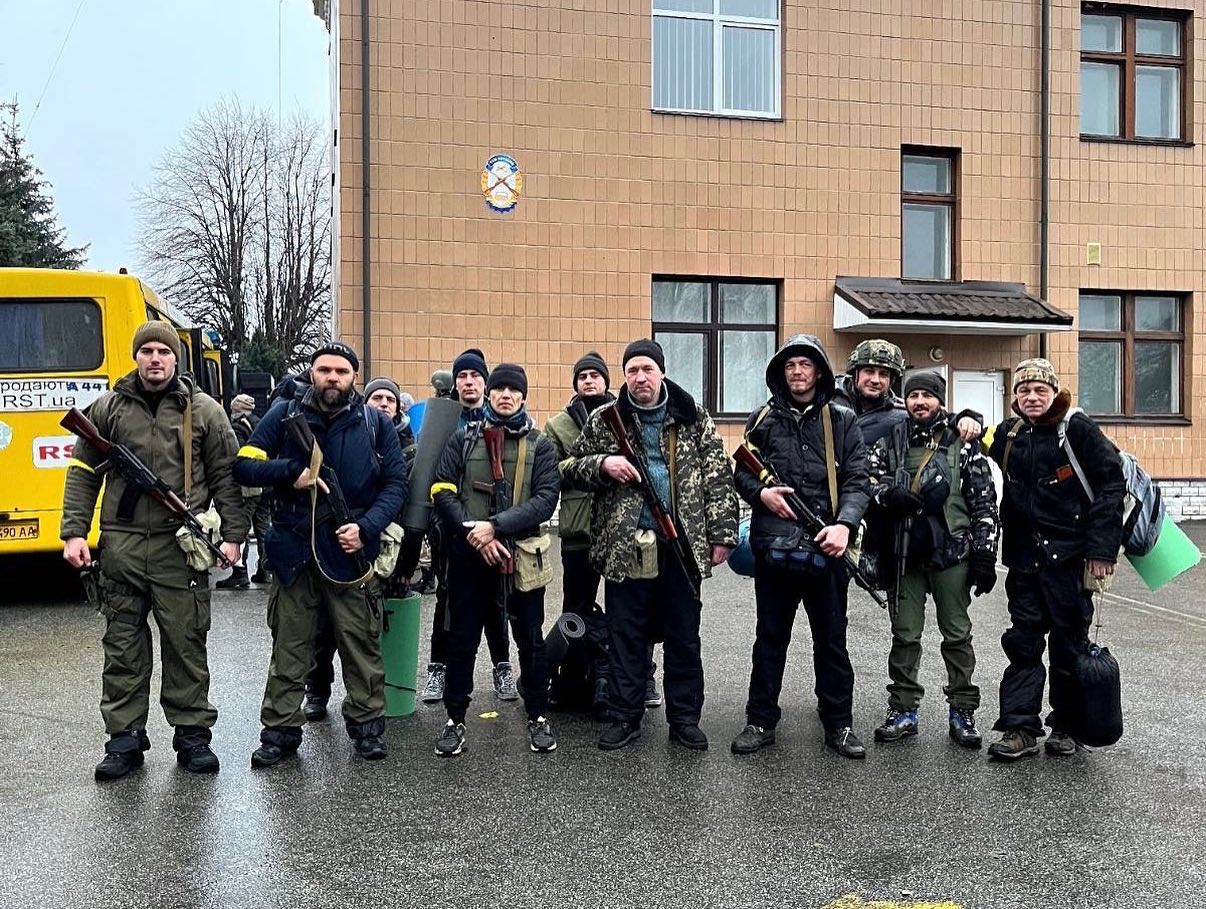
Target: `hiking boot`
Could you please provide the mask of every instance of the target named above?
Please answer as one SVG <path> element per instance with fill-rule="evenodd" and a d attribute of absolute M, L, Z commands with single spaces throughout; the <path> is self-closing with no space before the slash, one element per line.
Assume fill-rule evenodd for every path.
<path fill-rule="evenodd" d="M 354 750 L 358 755 L 367 760 L 379 760 L 387 757 L 387 749 L 382 736 L 378 735 L 367 735 L 353 740 Z"/>
<path fill-rule="evenodd" d="M 295 748 L 287 748 L 275 744 L 263 743 L 251 754 L 251 767 L 256 768 L 267 768 L 275 765 L 285 758 L 297 753 Z"/>
<path fill-rule="evenodd" d="M 324 696 L 313 694 L 306 694 L 303 705 L 303 714 L 307 720 L 312 722 L 324 719 L 328 714 L 327 704 L 330 696 Z"/>
<path fill-rule="evenodd" d="M 541 716 L 534 720 L 529 721 L 527 725 L 530 747 L 533 752 L 550 752 L 556 750 L 557 742 L 549 722 L 545 717 Z"/>
<path fill-rule="evenodd" d="M 865 747 L 859 738 L 855 735 L 850 727 L 843 727 L 827 731 L 825 737 L 825 745 L 844 757 L 852 759 L 863 759 L 866 755 Z"/>
<path fill-rule="evenodd" d="M 254 584 L 269 584 L 272 580 L 272 573 L 261 568 L 257 568 L 256 572 L 252 574 L 249 580 Z"/>
<path fill-rule="evenodd" d="M 949 713 L 949 737 L 962 747 L 974 749 L 979 749 L 982 744 L 982 737 L 975 724 L 974 711 L 968 708 L 951 707 Z"/>
<path fill-rule="evenodd" d="M 425 703 L 435 703 L 441 701 L 444 695 L 446 676 L 446 668 L 444 663 L 429 663 L 427 669 L 427 679 L 425 685 L 420 694 L 420 699 Z"/>
<path fill-rule="evenodd" d="M 651 676 L 647 682 L 644 700 L 644 705 L 649 708 L 662 706 L 663 698 L 657 687 L 656 680 Z"/>
<path fill-rule="evenodd" d="M 1074 754 L 1078 748 L 1078 742 L 1070 735 L 1062 730 L 1052 729 L 1044 744 L 1045 753 L 1052 756 L 1068 756 Z"/>
<path fill-rule="evenodd" d="M 736 754 L 747 754 L 756 752 L 762 748 L 775 742 L 775 732 L 774 728 L 767 729 L 753 724 L 749 724 L 736 736 L 731 745 L 731 751 Z"/>
<path fill-rule="evenodd" d="M 449 718 L 435 746 L 435 752 L 437 756 L 447 757 L 459 755 L 468 748 L 465 742 L 465 728 L 464 723 L 455 723 Z"/>
<path fill-rule="evenodd" d="M 988 749 L 989 758 L 1003 761 L 1013 761 L 1023 757 L 1037 755 L 1039 751 L 1036 736 L 1028 731 L 1020 729 L 1013 729 L 1004 731 L 1000 740 L 990 745 Z"/>
<path fill-rule="evenodd" d="M 901 710 L 894 708 L 889 708 L 883 723 L 874 730 L 874 739 L 878 742 L 895 742 L 907 737 L 917 735 L 918 731 L 917 709 Z"/>
<path fill-rule="evenodd" d="M 243 565 L 235 565 L 228 577 L 219 581 L 215 585 L 215 589 L 222 590 L 245 590 L 250 588 L 251 582 L 248 576 L 246 567 Z"/>
<path fill-rule="evenodd" d="M 684 724 L 680 725 L 671 725 L 669 729 L 669 740 L 692 750 L 702 751 L 708 749 L 708 740 L 705 734 L 697 724 Z"/>
<path fill-rule="evenodd" d="M 144 761 L 144 755 L 142 751 L 107 752 L 102 760 L 95 768 L 94 777 L 97 781 L 110 781 L 119 779 L 127 775 L 135 769 L 143 765 Z"/>
<path fill-rule="evenodd" d="M 519 695 L 511 663 L 507 661 L 496 663 L 493 670 L 493 680 L 496 694 L 499 700 L 518 700 Z"/>
<path fill-rule="evenodd" d="M 179 765 L 187 772 L 197 774 L 208 774 L 217 773 L 220 768 L 219 760 L 208 744 L 201 744 L 181 749 L 177 753 L 176 758 Z"/>
<path fill-rule="evenodd" d="M 602 750 L 618 750 L 628 745 L 640 737 L 641 731 L 639 725 L 624 721 L 610 723 L 602 733 L 598 741 L 598 747 Z"/>

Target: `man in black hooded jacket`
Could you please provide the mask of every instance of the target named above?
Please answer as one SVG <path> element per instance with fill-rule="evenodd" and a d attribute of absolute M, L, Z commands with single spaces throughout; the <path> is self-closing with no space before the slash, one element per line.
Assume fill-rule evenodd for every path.
<path fill-rule="evenodd" d="M 832 402 L 835 380 L 827 355 L 816 337 L 798 334 L 788 340 L 769 362 L 765 380 L 772 394 L 767 405 L 751 414 L 746 427 L 746 439 L 773 468 L 782 486 L 767 488 L 758 477 L 740 464 L 735 471 L 736 490 L 753 508 L 749 542 L 754 552 L 757 625 L 745 729 L 732 742 L 733 753 L 751 753 L 775 741 L 775 728 L 781 716 L 779 701 L 792 625 L 802 600 L 812 629 L 818 707 L 827 745 L 846 758 L 865 758 L 865 749 L 852 729 L 854 675 L 846 645 L 848 572 L 842 560 L 869 502 L 867 452 L 853 412 Z M 783 498 L 794 491 L 826 525 L 818 534 L 811 533 Z"/>

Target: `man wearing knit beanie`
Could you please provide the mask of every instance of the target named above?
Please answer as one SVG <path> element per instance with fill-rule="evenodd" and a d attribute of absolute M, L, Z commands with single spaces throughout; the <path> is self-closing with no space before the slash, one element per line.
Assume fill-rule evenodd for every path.
<path fill-rule="evenodd" d="M 1028 382 L 1040 382 L 1051 386 L 1057 394 L 1060 390 L 1060 382 L 1053 365 L 1049 360 L 1042 358 L 1031 358 L 1021 361 L 1015 368 L 1013 379 L 1013 390 L 1016 392 L 1019 385 Z"/>
<path fill-rule="evenodd" d="M 169 348 L 174 355 L 178 365 L 181 358 L 182 349 L 179 335 L 175 327 L 168 322 L 160 320 L 153 320 L 142 323 L 135 331 L 132 342 L 132 354 L 137 357 L 139 350 L 146 344 L 151 341 L 157 342 Z"/>
<path fill-rule="evenodd" d="M 571 384 L 576 393 L 580 393 L 578 384 L 584 373 L 588 374 L 593 373 L 602 379 L 602 388 L 598 393 L 606 392 L 610 385 L 610 375 L 606 364 L 600 354 L 595 351 L 589 351 L 574 364 Z"/>

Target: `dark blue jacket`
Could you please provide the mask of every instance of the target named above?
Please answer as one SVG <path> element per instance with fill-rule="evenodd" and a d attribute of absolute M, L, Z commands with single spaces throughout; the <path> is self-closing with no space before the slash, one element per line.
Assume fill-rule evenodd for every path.
<path fill-rule="evenodd" d="M 284 586 L 292 583 L 312 557 L 310 491 L 294 489 L 293 483 L 309 464 L 309 456 L 286 433 L 281 421 L 300 409 L 323 453 L 324 465 L 333 469 L 361 533 L 365 557 L 371 562 L 378 554 L 381 531 L 397 516 L 407 498 L 407 470 L 395 428 L 383 413 L 363 406 L 363 399 L 354 392 L 347 408 L 330 422 L 310 404 L 309 394 L 300 402 L 278 400 L 264 415 L 234 463 L 234 476 L 242 485 L 274 488 L 273 522 L 265 541 L 266 556 Z M 352 560 L 340 550 L 332 534 L 318 533 L 315 538 L 324 565 L 334 578 L 355 577 Z M 367 420 L 377 421 L 371 432 Z"/>

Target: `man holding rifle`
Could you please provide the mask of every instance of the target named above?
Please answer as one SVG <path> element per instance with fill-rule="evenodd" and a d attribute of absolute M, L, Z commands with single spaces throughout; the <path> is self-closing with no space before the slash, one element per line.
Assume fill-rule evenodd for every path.
<path fill-rule="evenodd" d="M 238 443 L 220 405 L 176 372 L 182 347 L 174 326 L 154 320 L 138 327 L 132 340 L 136 369 L 89 407 L 90 424 L 70 427 L 79 432 L 66 480 L 60 537 L 65 541 L 64 557 L 73 567 L 94 569 L 85 585 L 107 624 L 102 639 L 104 654 L 101 712 L 110 739 L 94 774 L 97 780 L 117 780 L 141 765 L 150 744 L 146 733 L 153 654 L 148 615 L 153 614 L 160 629 L 162 674 L 161 702 L 168 722 L 175 728 L 173 744 L 180 767 L 191 773 L 217 773 L 220 762 L 209 746 L 217 712 L 208 699 L 207 635 L 210 622 L 208 571 L 192 569 L 176 537 L 182 524 L 181 503 L 189 517 L 215 503 L 222 521 L 220 554 L 229 566 L 238 559 L 249 524 L 240 489 L 230 470 Z M 86 539 L 102 484 L 100 566 L 94 560 Z"/>
<path fill-rule="evenodd" d="M 370 760 L 384 758 L 384 675 L 379 642 L 381 615 L 376 583 L 370 566 L 378 554 L 381 532 L 394 518 L 407 498 L 406 469 L 396 432 L 390 420 L 377 409 L 365 406 L 353 387 L 359 367 L 358 355 L 347 345 L 333 341 L 312 354 L 311 384 L 299 401 L 280 400 L 269 409 L 239 453 L 233 473 L 240 484 L 274 489 L 274 514 L 265 549 L 276 576 L 269 597 L 268 622 L 273 638 L 273 650 L 261 712 L 261 743 L 251 756 L 252 767 L 268 767 L 297 752 L 302 739 L 304 682 L 309 665 L 317 612 L 324 607 L 328 611 L 342 667 L 346 693 L 341 710 L 357 755 Z"/>
<path fill-rule="evenodd" d="M 610 642 L 611 722 L 597 742 L 604 751 L 622 748 L 640 736 L 640 723 L 645 707 L 648 647 L 661 631 L 664 642 L 664 691 L 671 740 L 696 751 L 706 749 L 709 741 L 699 726 L 704 690 L 700 645 L 700 583 L 737 543 L 738 508 L 729 462 L 710 416 L 682 388 L 665 378 L 664 351 L 655 341 L 644 339 L 630 343 L 623 355 L 625 386 L 615 403 L 601 407 L 590 416 L 561 471 L 565 483 L 593 491 L 590 531 L 590 560 L 605 580 Z"/>
<path fill-rule="evenodd" d="M 854 674 L 846 646 L 847 590 L 851 574 L 845 556 L 869 501 L 866 449 L 853 412 L 832 402 L 836 382 L 827 355 L 816 337 L 801 334 L 790 338 L 769 362 L 765 378 L 772 397 L 746 423 L 746 444 L 780 485 L 770 486 L 740 457 L 734 474 L 738 493 L 753 506 L 750 541 L 755 556 L 756 636 L 745 727 L 730 746 L 733 753 L 753 753 L 775 741 L 775 729 L 781 716 L 779 702 L 792 626 L 802 600 L 812 630 L 818 709 L 825 732 L 825 744 L 847 758 L 864 759 L 866 750 L 852 730 Z M 791 508 L 787 498 L 796 497 L 816 516 L 819 529 Z"/>
<path fill-rule="evenodd" d="M 552 444 L 535 427 L 526 410 L 527 378 L 521 365 L 503 363 L 489 374 L 482 420 L 457 429 L 447 443 L 430 492 L 444 532 L 449 538 L 449 632 L 444 702 L 449 718 L 434 748 L 437 756 L 459 756 L 466 748 L 464 723 L 473 685 L 473 669 L 482 634 L 493 612 L 509 616 L 520 659 L 522 689 L 531 751 L 552 752 L 558 745 L 546 716 L 549 680 L 542 627 L 545 586 L 551 576 L 550 538 L 539 529 L 555 512 L 560 486 L 556 453 Z"/>

